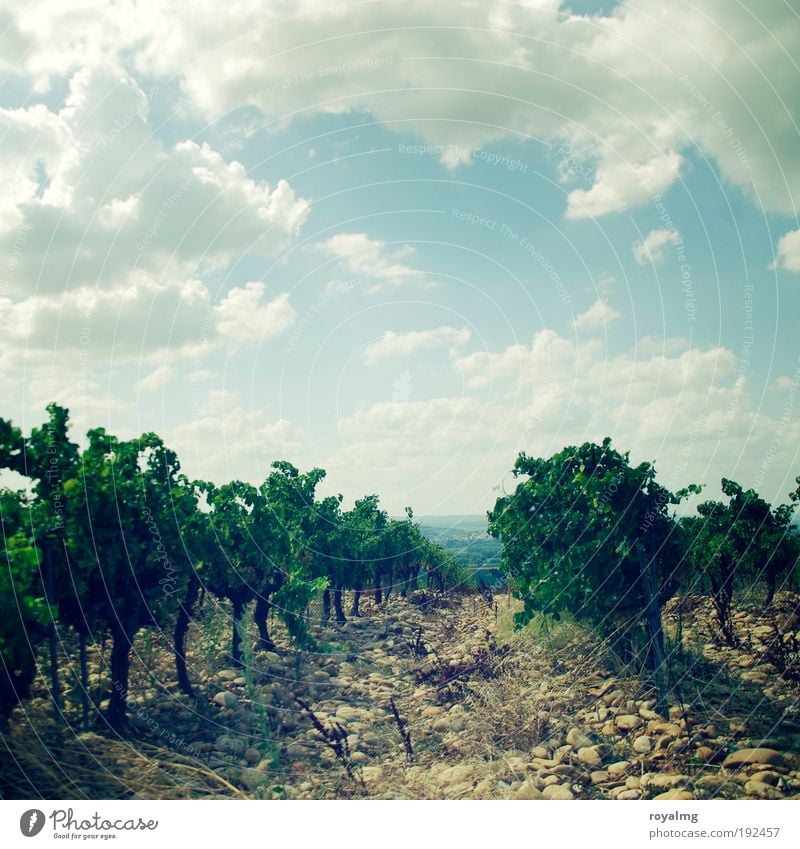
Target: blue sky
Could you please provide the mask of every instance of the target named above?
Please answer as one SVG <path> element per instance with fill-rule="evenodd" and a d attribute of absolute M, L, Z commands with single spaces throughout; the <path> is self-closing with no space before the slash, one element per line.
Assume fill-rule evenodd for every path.
<path fill-rule="evenodd" d="M 668 486 L 701 481 L 715 494 L 722 474 L 783 499 L 799 471 L 797 411 L 800 262 L 798 119 L 797 16 L 788 6 L 695 2 L 669 14 L 653 0 L 563 4 L 550 0 L 515 3 L 298 3 L 289 17 L 281 4 L 238 3 L 223 15 L 201 2 L 188 12 L 167 2 L 120 8 L 96 0 L 64 9 L 7 3 L 0 24 L 0 133 L 4 140 L 0 218 L 5 266 L 0 297 L 3 415 L 30 427 L 51 399 L 70 406 L 77 432 L 102 424 L 125 436 L 155 429 L 180 451 L 187 473 L 215 479 L 261 479 L 274 458 L 328 469 L 327 488 L 352 498 L 377 491 L 393 513 L 410 503 L 422 514 L 480 513 L 492 505 L 519 450 L 544 455 L 576 442 L 610 436 L 636 460 L 654 460 Z"/>

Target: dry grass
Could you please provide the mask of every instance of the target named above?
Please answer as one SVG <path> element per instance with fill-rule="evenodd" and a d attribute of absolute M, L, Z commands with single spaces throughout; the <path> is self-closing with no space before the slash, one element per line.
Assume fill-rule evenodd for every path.
<path fill-rule="evenodd" d="M 138 740 L 134 743 L 89 733 L 75 735 L 65 729 L 57 729 L 53 723 L 44 720 L 36 723 L 37 731 L 29 724 L 18 723 L 0 733 L 0 797 L 5 799 L 26 798 L 61 799 L 198 799 L 243 797 L 243 792 L 197 760 Z"/>

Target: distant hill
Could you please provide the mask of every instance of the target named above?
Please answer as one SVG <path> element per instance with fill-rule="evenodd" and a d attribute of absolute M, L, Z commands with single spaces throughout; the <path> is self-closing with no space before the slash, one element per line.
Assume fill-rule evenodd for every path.
<path fill-rule="evenodd" d="M 419 523 L 423 534 L 448 550 L 459 560 L 467 566 L 482 569 L 496 569 L 499 565 L 501 547 L 499 541 L 488 535 L 486 515 L 472 515 L 414 516 Z"/>
<path fill-rule="evenodd" d="M 449 533 L 485 534 L 487 530 L 487 518 L 485 514 L 474 514 L 470 515 L 447 515 L 415 516 L 415 521 L 419 522 L 426 534 L 428 529 L 433 531 Z"/>

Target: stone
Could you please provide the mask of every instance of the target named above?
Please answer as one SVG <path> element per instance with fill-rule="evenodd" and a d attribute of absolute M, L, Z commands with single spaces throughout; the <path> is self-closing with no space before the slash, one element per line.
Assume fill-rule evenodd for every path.
<path fill-rule="evenodd" d="M 360 751 L 356 751 L 351 754 L 350 759 L 351 763 L 358 766 L 366 764 L 369 760 L 368 756 L 364 753 Z"/>
<path fill-rule="evenodd" d="M 618 776 L 624 774 L 631 764 L 628 760 L 623 760 L 607 765 L 606 769 L 610 776 Z"/>
<path fill-rule="evenodd" d="M 213 698 L 213 702 L 221 707 L 232 708 L 238 704 L 238 698 L 232 693 L 225 691 L 223 691 L 216 694 Z"/>
<path fill-rule="evenodd" d="M 750 671 L 748 672 L 742 673 L 741 678 L 744 681 L 757 684 L 767 684 L 770 680 L 765 672 L 757 671 Z"/>
<path fill-rule="evenodd" d="M 603 757 L 597 746 L 579 748 L 577 754 L 580 762 L 591 767 L 598 767 L 602 765 Z"/>
<path fill-rule="evenodd" d="M 626 789 L 640 789 L 640 780 L 639 776 L 632 775 L 626 778 L 625 785 Z"/>
<path fill-rule="evenodd" d="M 383 768 L 376 766 L 367 766 L 362 768 L 361 773 L 365 783 L 368 784 L 374 784 L 383 779 Z"/>
<path fill-rule="evenodd" d="M 679 774 L 655 773 L 650 773 L 643 775 L 640 779 L 640 786 L 661 789 L 671 789 L 681 784 L 687 783 L 689 779 L 687 775 Z"/>
<path fill-rule="evenodd" d="M 532 779 L 526 779 L 514 793 L 513 798 L 519 800 L 538 800 L 544 798 L 544 794 L 538 789 L 534 780 Z"/>
<path fill-rule="evenodd" d="M 538 758 L 544 760 L 549 760 L 549 753 L 548 749 L 542 746 L 537 746 L 533 748 L 531 753 L 533 758 Z"/>
<path fill-rule="evenodd" d="M 620 792 L 616 795 L 616 799 L 621 800 L 633 800 L 641 798 L 642 791 L 638 789 L 627 789 Z"/>
<path fill-rule="evenodd" d="M 652 747 L 652 741 L 650 737 L 646 735 L 641 735 L 634 740 L 632 746 L 633 750 L 638 754 L 645 754 L 651 751 Z"/>
<path fill-rule="evenodd" d="M 723 787 L 732 785 L 733 783 L 730 778 L 719 774 L 703 776 L 695 780 L 695 785 L 697 788 L 709 790 L 717 790 Z"/>
<path fill-rule="evenodd" d="M 436 779 L 439 784 L 457 784 L 472 780 L 474 776 L 476 767 L 472 764 L 461 764 L 446 768 L 440 772 Z"/>
<path fill-rule="evenodd" d="M 690 800 L 695 798 L 691 791 L 678 789 L 673 788 L 655 796 L 653 800 L 659 800 L 663 801 L 672 800 Z"/>
<path fill-rule="evenodd" d="M 286 756 L 291 759 L 300 759 L 307 755 L 309 748 L 298 742 L 293 742 L 288 745 L 285 750 Z"/>
<path fill-rule="evenodd" d="M 544 788 L 542 792 L 542 798 L 550 800 L 569 800 L 574 799 L 574 795 L 570 789 L 565 785 L 554 784 Z"/>
<path fill-rule="evenodd" d="M 243 757 L 247 747 L 245 741 L 239 738 L 224 734 L 217 738 L 216 747 L 218 751 L 234 755 L 238 757 Z"/>
<path fill-rule="evenodd" d="M 341 705 L 337 708 L 335 716 L 337 720 L 348 722 L 353 720 L 357 720 L 362 716 L 362 711 L 349 705 Z"/>
<path fill-rule="evenodd" d="M 239 677 L 240 673 L 238 671 L 231 669 L 222 669 L 217 672 L 217 678 L 224 681 L 232 681 Z"/>
<path fill-rule="evenodd" d="M 597 770 L 591 772 L 590 777 L 591 783 L 595 785 L 604 783 L 609 780 L 610 776 L 608 772 L 604 770 Z"/>
<path fill-rule="evenodd" d="M 442 717 L 434 721 L 432 725 L 432 729 L 437 732 L 441 732 L 443 733 L 449 731 L 451 727 L 451 724 L 449 719 L 445 717 Z"/>
<path fill-rule="evenodd" d="M 649 732 L 653 733 L 670 735 L 673 737 L 678 737 L 681 733 L 681 727 L 676 723 L 663 721 L 662 720 L 649 721 L 647 727 Z"/>
<path fill-rule="evenodd" d="M 699 746 L 695 752 L 695 756 L 698 761 L 702 763 L 709 763 L 714 759 L 715 753 L 711 747 L 707 746 Z"/>
<path fill-rule="evenodd" d="M 734 769 L 747 764 L 761 764 L 775 766 L 785 766 L 785 760 L 782 754 L 776 750 L 767 748 L 753 748 L 749 749 L 742 749 L 732 753 L 726 757 L 722 764 L 725 769 Z"/>
<path fill-rule="evenodd" d="M 253 768 L 245 768 L 240 771 L 239 780 L 249 791 L 253 792 L 270 781 L 270 775 L 260 770 Z"/>
<path fill-rule="evenodd" d="M 770 784 L 764 782 L 753 780 L 748 780 L 744 786 L 745 792 L 753 796 L 763 799 L 782 799 L 783 795 L 778 789 Z"/>
<path fill-rule="evenodd" d="M 571 745 L 574 749 L 579 750 L 583 748 L 588 748 L 593 746 L 593 742 L 580 728 L 571 728 L 566 737 L 566 742 Z"/>
<path fill-rule="evenodd" d="M 758 781 L 775 786 L 778 786 L 782 779 L 781 775 L 772 771 L 761 771 L 752 775 L 752 781 Z"/>
<path fill-rule="evenodd" d="M 644 723 L 640 716 L 629 714 L 623 714 L 617 716 L 614 721 L 617 728 L 624 731 L 630 731 L 640 728 Z"/>
<path fill-rule="evenodd" d="M 261 753 L 256 749 L 251 747 L 244 750 L 244 757 L 246 761 L 250 764 L 254 764 L 258 763 L 261 759 Z"/>

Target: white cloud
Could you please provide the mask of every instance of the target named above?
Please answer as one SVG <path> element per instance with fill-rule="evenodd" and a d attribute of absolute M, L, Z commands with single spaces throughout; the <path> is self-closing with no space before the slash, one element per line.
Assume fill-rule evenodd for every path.
<path fill-rule="evenodd" d="M 367 364 L 373 364 L 383 359 L 397 357 L 407 357 L 420 350 L 443 347 L 449 352 L 468 343 L 472 337 L 469 329 L 465 327 L 459 328 L 448 326 L 442 326 L 426 331 L 414 331 L 402 333 L 397 333 L 393 331 L 386 331 L 381 338 L 367 346 L 362 353 Z"/>
<path fill-rule="evenodd" d="M 405 264 L 401 261 L 414 253 L 411 246 L 390 247 L 383 241 L 370 239 L 365 233 L 340 233 L 316 245 L 318 250 L 336 259 L 347 273 L 372 281 L 367 287 L 368 293 L 374 293 L 412 281 L 423 282 L 424 278 L 421 272 Z M 333 286 L 347 286 L 340 281 L 333 281 Z"/>
<path fill-rule="evenodd" d="M 567 201 L 566 218 L 577 219 L 598 217 L 611 212 L 623 211 L 630 206 L 637 205 L 666 190 L 679 175 L 683 157 L 673 151 L 641 162 L 625 160 L 619 157 L 614 158 L 620 161 L 604 161 L 597 167 L 594 184 L 588 189 L 575 189 L 570 192 Z"/>
<path fill-rule="evenodd" d="M 600 298 L 587 310 L 579 315 L 571 323 L 573 327 L 577 332 L 605 328 L 614 321 L 620 318 L 621 314 L 607 303 L 604 299 Z"/>
<path fill-rule="evenodd" d="M 800 229 L 788 232 L 779 239 L 774 262 L 770 266 L 771 269 L 782 268 L 794 272 L 800 272 Z"/>
<path fill-rule="evenodd" d="M 185 278 L 203 269 L 223 267 L 241 254 L 270 255 L 283 248 L 302 223 L 309 207 L 283 180 L 273 187 L 250 178 L 240 162 L 228 162 L 210 146 L 186 140 L 168 147 L 156 140 L 149 122 L 149 102 L 143 90 L 129 74 L 110 64 L 78 70 L 71 80 L 68 97 L 60 111 L 52 112 L 42 106 L 0 110 L 0 132 L 9 142 L 0 171 L 5 180 L 0 205 L 0 251 L 15 256 L 13 274 L 6 276 L 11 291 L 28 293 L 99 285 L 110 288 L 126 285 L 132 272 L 144 272 L 164 278 Z"/>
<path fill-rule="evenodd" d="M 144 274 L 134 274 L 128 287 L 108 289 L 82 287 L 60 295 L 35 296 L 16 303 L 8 299 L 0 299 L 0 333 L 9 345 L 5 357 L 7 364 L 22 359 L 46 362 L 54 356 L 73 360 L 89 357 L 102 361 L 152 361 L 167 351 L 179 356 L 199 355 L 221 347 L 236 349 L 243 345 L 267 339 L 281 333 L 294 322 L 295 313 L 284 292 L 269 300 L 264 283 L 249 283 L 242 287 L 234 287 L 218 305 L 212 304 L 210 291 L 200 280 L 160 282 Z"/>
<path fill-rule="evenodd" d="M 737 358 L 728 348 L 695 349 L 685 339 L 651 340 L 638 348 L 607 359 L 598 341 L 576 342 L 548 330 L 537 333 L 529 344 L 455 358 L 466 379 L 467 395 L 400 402 L 379 402 L 339 419 L 339 448 L 323 461 L 338 489 L 359 493 L 367 479 L 380 478 L 389 504 L 396 511 L 409 502 L 431 512 L 481 511 L 486 504 L 486 495 L 500 482 L 519 450 L 546 457 L 565 446 L 610 436 L 621 450 L 631 450 L 632 461 L 655 460 L 662 483 L 675 489 L 691 482 L 707 483 L 712 497 L 723 475 L 757 486 L 770 498 L 785 497 L 790 470 L 796 467 L 800 423 L 793 421 L 787 426 L 758 410 L 745 379 L 737 373 Z"/>
<path fill-rule="evenodd" d="M 294 459 L 304 448 L 304 434 L 284 418 L 273 419 L 263 410 L 256 408 L 244 408 L 237 395 L 213 389 L 208 395 L 204 406 L 192 420 L 178 426 L 169 435 L 166 442 L 179 453 L 183 467 L 192 477 L 210 480 L 220 483 L 233 479 L 240 479 L 255 483 L 261 483 L 269 472 L 270 464 L 277 459 Z"/>
<path fill-rule="evenodd" d="M 161 389 L 176 375 L 177 370 L 165 364 L 158 366 L 150 373 L 133 384 L 133 388 L 135 392 L 154 392 Z"/>
<path fill-rule="evenodd" d="M 275 127 L 312 113 L 370 112 L 389 127 L 416 132 L 429 143 L 442 145 L 442 159 L 452 165 L 470 160 L 469 153 L 503 138 L 531 135 L 568 148 L 559 158 L 595 168 L 595 186 L 571 189 L 566 212 L 572 217 L 603 214 L 645 200 L 677 180 L 684 151 L 695 146 L 715 160 L 725 178 L 772 211 L 793 214 L 800 187 L 800 161 L 795 155 L 798 134 L 793 108 L 797 80 L 787 59 L 800 51 L 800 35 L 793 10 L 781 2 L 748 7 L 722 0 L 696 0 L 676 18 L 660 0 L 626 0 L 610 16 L 567 15 L 560 0 L 531 0 L 498 9 L 495 4 L 410 2 L 332 5 L 324 0 L 301 0 L 290 8 L 278 0 L 240 0 L 221 11 L 211 0 L 182 4 L 168 0 L 145 5 L 85 0 L 68 4 L 12 1 L 0 50 L 0 63 L 46 88 L 50 77 L 62 77 L 74 69 L 124 57 L 141 72 L 160 80 L 179 79 L 187 102 L 212 120 L 248 104 L 261 110 Z"/>
<path fill-rule="evenodd" d="M 654 229 L 646 236 L 644 240 L 635 242 L 632 248 L 634 259 L 639 265 L 643 266 L 649 263 L 656 264 L 664 260 L 664 247 L 669 244 L 676 245 L 681 241 L 680 233 L 674 229 Z"/>
<path fill-rule="evenodd" d="M 217 331 L 224 339 L 227 346 L 235 350 L 244 344 L 263 341 L 281 333 L 293 324 L 297 314 L 290 304 L 288 294 L 280 294 L 271 301 L 264 301 L 266 286 L 261 282 L 251 282 L 242 287 L 234 288 L 215 310 Z"/>

